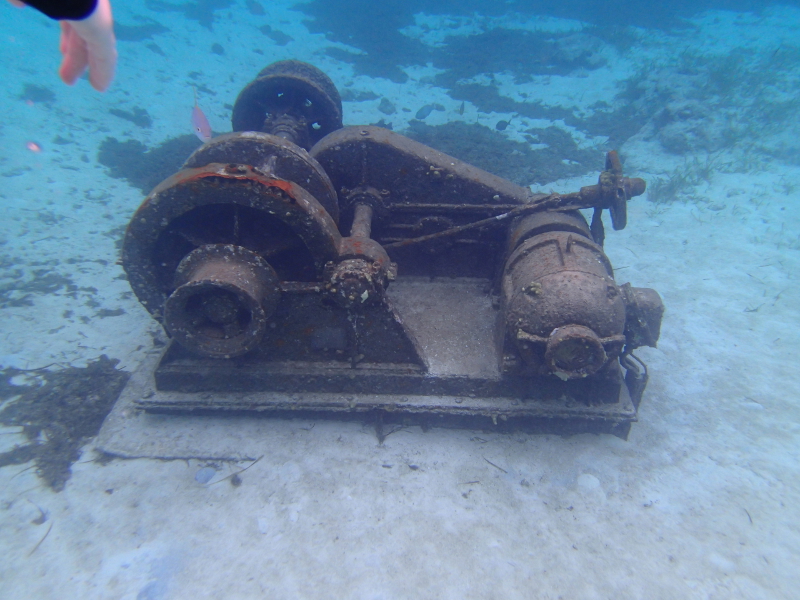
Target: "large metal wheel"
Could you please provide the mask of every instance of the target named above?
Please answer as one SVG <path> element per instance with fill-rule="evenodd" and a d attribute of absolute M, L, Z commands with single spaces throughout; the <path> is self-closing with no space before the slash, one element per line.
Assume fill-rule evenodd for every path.
<path fill-rule="evenodd" d="M 166 299 L 182 284 L 176 281 L 176 274 L 183 259 L 198 248 L 222 244 L 248 250 L 268 263 L 279 281 L 318 281 L 325 263 L 336 258 L 341 237 L 328 211 L 307 191 L 295 183 L 266 176 L 245 165 L 211 163 L 199 168 L 184 169 L 161 183 L 145 200 L 129 224 L 123 245 L 122 263 L 134 292 L 150 313 L 162 323 Z"/>
<path fill-rule="evenodd" d="M 340 95 L 330 78 L 317 68 L 300 61 L 289 60 L 273 63 L 262 70 L 255 79 L 241 91 L 235 103 L 232 115 L 232 127 L 234 131 L 260 131 L 285 137 L 307 150 L 321 138 L 342 126 L 342 104 Z"/>
<path fill-rule="evenodd" d="M 312 195 L 327 211 L 337 224 L 339 219 L 339 207 L 336 192 L 327 174 L 317 161 L 303 149 L 290 141 L 267 133 L 252 131 L 242 131 L 217 136 L 202 146 L 191 155 L 184 164 L 184 168 L 198 168 L 211 163 L 221 163 L 249 165 L 262 174 L 297 183 Z"/>

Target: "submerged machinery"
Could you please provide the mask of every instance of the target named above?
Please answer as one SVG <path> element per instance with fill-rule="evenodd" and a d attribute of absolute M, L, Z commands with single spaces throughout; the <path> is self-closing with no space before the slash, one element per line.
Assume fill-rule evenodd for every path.
<path fill-rule="evenodd" d="M 181 170 L 156 187 L 133 216 L 124 239 L 122 262 L 136 296 L 172 338 L 154 373 L 154 390 L 137 403 L 146 410 L 168 412 L 232 412 L 372 418 L 385 422 L 575 433 L 592 430 L 626 437 L 646 384 L 647 370 L 632 351 L 657 342 L 664 305 L 654 290 L 616 284 L 612 267 L 603 250 L 602 210 L 609 210 L 614 229 L 626 227 L 626 201 L 646 189 L 643 180 L 624 177 L 617 153 L 609 152 L 597 184 L 569 194 L 538 194 L 390 131 L 374 126 L 343 127 L 341 98 L 330 79 L 311 65 L 284 60 L 267 67 L 240 93 L 232 113 L 233 133 L 214 138 L 191 155 Z M 594 209 L 590 225 L 577 209 Z"/>

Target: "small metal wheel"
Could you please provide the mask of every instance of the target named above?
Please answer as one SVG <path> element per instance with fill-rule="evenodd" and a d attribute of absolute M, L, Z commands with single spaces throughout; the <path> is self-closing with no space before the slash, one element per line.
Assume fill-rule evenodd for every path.
<path fill-rule="evenodd" d="M 174 280 L 175 289 L 165 303 L 164 324 L 168 332 L 183 346 L 203 355 L 220 358 L 242 355 L 254 349 L 262 339 L 267 327 L 267 321 L 277 307 L 281 293 L 277 275 L 272 267 L 257 254 L 239 246 L 220 244 L 209 244 L 197 248 L 184 258 L 179 265 Z"/>
<path fill-rule="evenodd" d="M 314 66 L 300 61 L 288 60 L 271 64 L 261 71 L 256 78 L 241 91 L 235 103 L 232 115 L 232 127 L 234 131 L 260 131 L 283 137 L 308 150 L 321 138 L 342 126 L 342 104 L 340 95 L 330 78 Z"/>
<path fill-rule="evenodd" d="M 220 135 L 203 145 L 188 158 L 182 168 L 197 168 L 212 163 L 235 164 L 248 165 L 266 175 L 297 183 L 307 191 L 322 205 L 337 224 L 339 219 L 339 205 L 335 190 L 327 174 L 318 162 L 299 146 L 284 139 L 267 133 L 252 131 L 245 131 Z"/>

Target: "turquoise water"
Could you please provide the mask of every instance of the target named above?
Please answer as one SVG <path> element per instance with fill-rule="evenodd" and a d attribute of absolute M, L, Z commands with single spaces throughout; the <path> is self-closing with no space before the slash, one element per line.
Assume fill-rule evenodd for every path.
<path fill-rule="evenodd" d="M 571 4 L 271 2 L 222 0 L 205 2 L 116 2 L 113 6 L 119 60 L 113 85 L 101 94 L 84 79 L 70 87 L 59 81 L 58 25 L 30 8 L 0 7 L 3 94 L 0 127 L 0 369 L 0 496 L 0 598 L 22 598 L 793 598 L 798 581 L 798 348 L 800 181 L 800 9 L 784 4 L 722 6 Z M 666 307 L 658 348 L 640 349 L 651 378 L 627 442 L 609 435 L 556 436 L 408 427 L 376 433 L 374 423 L 153 416 L 121 405 L 98 438 L 99 427 L 131 373 L 150 373 L 168 337 L 137 299 L 119 262 L 125 229 L 144 198 L 202 144 L 192 128 L 195 97 L 215 136 L 231 132 L 231 113 L 239 93 L 266 65 L 289 58 L 310 63 L 330 77 L 342 99 L 343 125 L 381 125 L 536 192 L 568 193 L 596 183 L 607 151 L 619 150 L 626 175 L 645 179 L 648 191 L 628 202 L 628 226 L 614 232 L 606 215 L 606 249 L 618 282 L 657 289 Z"/>

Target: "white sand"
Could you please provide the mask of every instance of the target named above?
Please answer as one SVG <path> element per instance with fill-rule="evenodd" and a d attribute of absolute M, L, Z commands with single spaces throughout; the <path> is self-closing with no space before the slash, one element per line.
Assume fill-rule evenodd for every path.
<path fill-rule="evenodd" d="M 590 435 L 567 438 L 406 428 L 379 445 L 371 427 L 337 422 L 263 421 L 242 442 L 264 457 L 243 475 L 240 488 L 216 481 L 250 463 L 222 464 L 208 485 L 194 480 L 206 461 L 117 460 L 101 467 L 88 446 L 62 493 L 49 492 L 26 465 L 0 469 L 0 599 L 336 598 L 771 599 L 798 598 L 800 545 L 800 309 L 800 169 L 775 160 L 748 174 L 716 174 L 681 202 L 659 206 L 641 197 L 630 202 L 627 230 L 607 233 L 606 248 L 621 282 L 658 289 L 667 307 L 659 348 L 639 351 L 650 368 L 651 380 L 629 440 Z M 125 225 L 142 198 L 139 191 L 108 177 L 96 160 L 98 144 L 108 135 L 153 145 L 188 131 L 193 82 L 218 92 L 200 99 L 215 131 L 228 131 L 228 110 L 240 88 L 264 65 L 283 58 L 307 59 L 328 73 L 340 89 L 374 90 L 412 112 L 393 116 L 396 131 L 424 103 L 451 100 L 414 76 L 404 85 L 358 76 L 320 51 L 331 43 L 304 30 L 301 13 L 271 2 L 271 22 L 296 40 L 280 48 L 256 30 L 242 4 L 218 14 L 213 33 L 175 13 L 155 13 L 116 2 L 117 21 L 132 26 L 139 15 L 158 19 L 172 30 L 154 37 L 168 61 L 138 43 L 121 42 L 119 74 L 111 91 L 99 96 L 84 81 L 70 89 L 57 82 L 57 26 L 33 13 L 0 6 L 0 38 L 3 115 L 0 131 L 1 256 L 7 272 L 20 267 L 27 282 L 35 268 L 54 268 L 84 290 L 32 296 L 33 305 L 0 309 L 0 365 L 33 368 L 56 362 L 81 365 L 105 352 L 133 371 L 150 350 L 158 328 L 122 282 L 111 230 Z M 700 31 L 655 36 L 634 55 L 666 59 L 690 43 L 724 54 L 733 42 L 759 49 L 767 38 L 798 40 L 798 12 L 785 10 L 761 18 L 714 12 L 697 21 Z M 657 142 L 639 136 L 622 148 L 627 172 L 651 179 L 671 172 L 688 158 L 666 155 Z M 345 104 L 345 124 L 373 123 L 381 118 L 377 101 Z M 16 97 L 28 82 L 55 89 L 53 106 L 27 105 Z M 108 108 L 146 107 L 155 124 L 144 130 L 108 114 Z M 617 81 L 629 76 L 636 60 L 628 55 L 603 70 Z M 125 310 L 125 315 L 81 322 L 100 308 Z M 591 177 L 545 186 L 570 191 L 593 181 Z M 24 440 L 0 430 L 0 452 Z M 591 79 L 555 82 L 556 97 L 568 85 L 590 85 Z M 214 41 L 226 47 L 224 57 L 207 52 Z M 434 110 L 429 123 L 456 118 Z M 43 146 L 37 155 L 25 149 L 28 140 Z M 45 524 L 35 524 L 39 506 L 48 515 Z M 475 109 L 469 106 L 463 118 L 474 123 Z M 511 115 L 482 115 L 487 123 Z M 548 87 L 539 81 L 537 94 L 548 95 Z M 458 21 L 464 32 L 479 26 Z M 53 144 L 57 134 L 73 143 Z"/>

